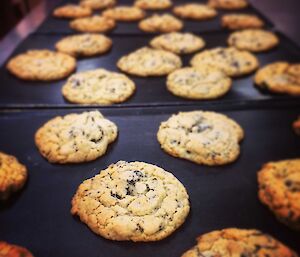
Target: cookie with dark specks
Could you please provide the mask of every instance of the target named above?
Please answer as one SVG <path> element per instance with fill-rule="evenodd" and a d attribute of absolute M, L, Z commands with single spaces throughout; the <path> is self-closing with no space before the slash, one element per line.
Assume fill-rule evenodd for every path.
<path fill-rule="evenodd" d="M 53 16 L 60 18 L 72 18 L 70 19 L 77 18 L 86 17 L 91 15 L 92 13 L 91 9 L 89 8 L 78 5 L 72 4 L 69 4 L 62 6 L 55 9 L 53 13 Z"/>
<path fill-rule="evenodd" d="M 119 21 L 135 21 L 140 20 L 145 17 L 146 13 L 141 9 L 137 7 L 133 6 L 116 6 L 116 7 L 105 10 L 102 14 L 105 18 L 106 17 Z"/>
<path fill-rule="evenodd" d="M 33 257 L 32 253 L 30 251 L 23 247 L 11 244 L 1 241 L 0 242 L 0 256 L 3 257 Z"/>
<path fill-rule="evenodd" d="M 44 158 L 45 157 L 49 162 L 56 163 L 78 163 L 91 161 L 96 159 L 105 154 L 106 151 L 109 144 L 116 140 L 118 131 L 117 132 L 117 127 L 114 123 L 107 119 L 98 111 L 91 111 L 89 112 L 84 112 L 79 114 L 75 113 L 64 116 L 58 116 L 48 121 L 40 128 L 38 130 L 35 135 L 35 142 L 38 149 Z"/>
<path fill-rule="evenodd" d="M 197 111 L 193 111 L 189 112 L 181 112 L 175 115 L 173 115 L 166 121 L 162 122 L 157 133 L 157 137 L 162 149 L 171 155 L 177 157 L 192 161 L 199 164 L 203 164 L 211 166 L 228 164 L 236 160 L 240 153 L 240 149 L 239 142 L 243 139 L 244 135 L 243 129 L 234 121 L 226 116 L 225 115 L 213 112 Z"/>
<path fill-rule="evenodd" d="M 135 1 L 134 5 L 140 8 L 147 10 L 162 10 L 170 8 L 172 5 L 172 1 L 170 0 L 135 0 Z"/>
<path fill-rule="evenodd" d="M 248 4 L 247 0 L 209 0 L 208 3 L 208 5 L 214 8 L 228 10 L 236 10 L 245 8 L 249 5 Z"/>
<path fill-rule="evenodd" d="M 222 16 L 221 22 L 222 26 L 231 30 L 250 29 L 250 28 L 254 29 L 258 29 L 263 27 L 264 25 L 264 21 L 257 16 L 256 15 L 246 14 L 241 14 L 235 13 L 237 14 L 227 14 Z"/>
<path fill-rule="evenodd" d="M 179 5 L 173 8 L 173 13 L 178 16 L 185 19 L 200 20 L 204 20 L 211 19 L 217 16 L 217 11 L 213 8 L 209 6 L 204 4 L 192 3 L 186 3 L 188 4 Z"/>
<path fill-rule="evenodd" d="M 202 235 L 197 238 L 197 245 L 183 254 L 182 257 L 253 257 L 299 257 L 296 253 L 280 242 L 271 236 L 260 231 L 252 229 L 227 228 L 227 229 L 213 231 Z"/>
<path fill-rule="evenodd" d="M 94 15 L 94 16 L 76 19 L 70 22 L 70 27 L 75 30 L 81 32 L 97 33 L 106 32 L 112 30 L 116 25 L 115 21 L 112 19 L 105 17 L 97 15 Z"/>
<path fill-rule="evenodd" d="M 157 241 L 165 238 L 171 234 L 183 224 L 190 210 L 189 201 L 189 197 L 185 188 L 175 176 L 159 167 L 154 165 L 142 162 L 130 162 L 120 161 L 115 164 L 110 165 L 107 169 L 100 171 L 98 175 L 90 179 L 86 180 L 81 184 L 72 200 L 72 205 L 71 214 L 79 216 L 82 222 L 86 223 L 93 232 L 111 240 L 123 241 L 127 240 L 136 241 Z"/>
<path fill-rule="evenodd" d="M 274 162 L 270 162 L 264 165 L 258 173 L 259 193 L 259 198 L 263 204 L 265 204 L 275 215 L 279 220 L 293 229 L 300 230 L 300 159 L 293 159 L 287 160 Z"/>

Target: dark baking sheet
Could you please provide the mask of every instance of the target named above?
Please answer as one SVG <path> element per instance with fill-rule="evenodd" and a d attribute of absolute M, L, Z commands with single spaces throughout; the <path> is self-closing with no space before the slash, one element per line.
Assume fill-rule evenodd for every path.
<path fill-rule="evenodd" d="M 293 232 L 277 221 L 273 215 L 258 201 L 257 192 L 256 173 L 266 161 L 300 157 L 300 139 L 292 131 L 291 124 L 300 113 L 300 105 L 294 107 L 276 109 L 246 110 L 239 106 L 230 110 L 222 108 L 222 112 L 234 119 L 244 128 L 246 137 L 241 146 L 241 156 L 234 164 L 220 167 L 211 167 L 201 166 L 181 159 L 173 158 L 161 150 L 156 138 L 156 133 L 160 123 L 174 113 L 200 109 L 195 106 L 176 108 L 172 107 L 144 108 L 101 109 L 102 113 L 117 124 L 120 133 L 117 141 L 110 146 L 106 155 L 93 162 L 75 165 L 52 165 L 42 158 L 35 147 L 33 139 L 35 131 L 45 122 L 56 115 L 64 115 L 68 113 L 83 111 L 79 110 L 12 111 L 0 113 L 0 150 L 15 155 L 29 168 L 29 179 L 25 189 L 6 204 L 0 206 L 0 239 L 25 246 L 32 250 L 35 256 L 52 257 L 63 257 L 67 256 L 80 257 L 86 256 L 93 257 L 126 257 L 179 256 L 195 244 L 195 238 L 200 234 L 227 227 L 256 228 L 274 236 L 300 253 L 300 240 L 299 233 Z M 70 216 L 70 201 L 78 186 L 83 180 L 94 176 L 96 172 L 119 160 L 133 161 L 138 160 L 155 164 L 174 174 L 185 186 L 190 196 L 191 211 L 184 225 L 168 238 L 159 242 L 147 243 L 113 242 L 96 235 L 77 219 Z M 221 111 L 217 106 L 211 109 Z"/>
<path fill-rule="evenodd" d="M 232 12 L 237 13 L 241 13 L 256 14 L 265 21 L 266 27 L 272 27 L 273 25 L 265 16 L 258 11 L 251 5 L 247 8 L 239 10 L 233 11 L 218 10 L 218 16 L 213 19 L 202 21 L 195 21 L 184 19 L 184 31 L 195 32 L 200 32 L 221 30 L 221 18 L 223 14 L 231 13 Z M 69 19 L 58 19 L 52 16 L 51 11 L 47 18 L 36 31 L 36 33 L 51 33 L 55 34 L 64 33 L 75 33 L 76 31 L 72 30 L 69 26 Z M 142 31 L 138 28 L 138 22 L 118 22 L 115 29 L 107 33 L 114 34 L 148 34 Z M 169 13 L 173 10 L 171 8 L 163 11 L 147 11 L 147 14 L 150 15 L 154 13 Z M 119 5 L 130 5 L 135 1 L 127 0 L 119 1 L 118 2 Z M 182 0 L 174 0 L 174 6 L 186 3 L 186 1 Z M 68 1 L 64 1 L 57 6 L 60 6 L 72 2 L 76 3 L 79 1 L 75 0 L 71 1 L 67 0 Z M 197 2 L 207 3 L 207 1 L 202 0 Z M 95 11 L 94 14 L 100 14 L 100 11 Z"/>
<path fill-rule="evenodd" d="M 268 92 L 259 91 L 253 84 L 253 74 L 234 80 L 233 87 L 229 93 L 223 98 L 212 101 L 198 101 L 188 100 L 174 96 L 166 89 L 165 83 L 166 77 L 141 78 L 135 77 L 130 77 L 135 81 L 137 88 L 135 95 L 128 101 L 121 104 L 122 106 L 161 105 L 188 104 L 217 102 L 221 104 L 226 103 L 252 101 L 257 101 L 285 99 L 291 99 L 291 97 L 282 95 L 275 95 Z M 66 101 L 61 94 L 61 88 L 66 80 L 51 82 L 28 82 L 20 80 L 9 74 L 5 67 L 0 68 L 0 107 L 33 107 L 40 106 L 55 107 L 75 106 Z M 104 68 L 117 71 L 116 62 L 120 57 L 148 44 L 152 36 L 145 36 L 133 35 L 124 37 L 113 35 L 113 47 L 111 51 L 104 55 L 91 58 L 79 59 L 77 71 L 89 70 L 99 68 Z M 263 53 L 257 55 L 262 65 L 275 61 L 282 60 L 292 61 L 296 62 L 300 60 L 300 52 L 298 47 L 282 35 L 280 35 L 281 41 L 280 46 L 273 50 Z M 13 56 L 30 49 L 54 49 L 55 43 L 63 36 L 59 35 L 32 35 L 23 42 L 16 50 L 13 54 Z M 212 32 L 200 33 L 207 43 L 207 49 L 219 46 L 226 46 L 226 41 L 229 33 L 225 32 L 220 33 Z M 192 55 L 185 55 L 183 59 L 184 66 L 188 65 Z"/>

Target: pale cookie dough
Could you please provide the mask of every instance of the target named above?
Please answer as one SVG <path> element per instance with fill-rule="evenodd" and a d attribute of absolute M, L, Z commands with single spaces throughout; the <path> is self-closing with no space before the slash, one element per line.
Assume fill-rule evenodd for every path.
<path fill-rule="evenodd" d="M 70 27 L 75 30 L 80 32 L 84 32 L 97 33 L 106 32 L 112 30 L 116 25 L 115 21 L 112 19 L 106 17 L 95 15 L 94 16 L 83 18 L 76 19 L 70 22 Z"/>
<path fill-rule="evenodd" d="M 259 18 L 258 16 L 249 14 L 227 14 L 222 16 L 221 22 L 222 26 L 231 30 L 248 29 L 252 28 L 253 29 L 258 29 L 263 27 L 264 25 L 264 21 Z"/>
<path fill-rule="evenodd" d="M 172 15 L 168 14 L 155 14 L 139 22 L 139 25 L 138 25 L 140 29 L 146 32 L 163 32 L 161 33 L 173 32 L 181 30 L 183 27 L 183 22 Z"/>
<path fill-rule="evenodd" d="M 107 37 L 103 35 L 97 34 L 81 34 L 79 35 L 74 35 L 65 37 L 58 41 L 55 46 L 58 51 L 61 52 L 68 54 L 72 56 L 77 57 L 85 56 L 87 57 L 102 54 L 108 51 L 112 46 L 112 40 Z"/>
<path fill-rule="evenodd" d="M 245 75 L 251 73 L 256 70 L 259 66 L 259 61 L 254 55 L 247 51 L 242 51 L 232 47 L 227 48 L 221 47 L 203 51 L 197 54 L 192 58 L 191 63 L 192 66 L 197 67 L 208 64 L 216 67 L 224 71 L 228 76 L 235 77 Z"/>
<path fill-rule="evenodd" d="M 287 94 L 295 96 L 300 96 L 300 64 L 292 64 L 285 62 L 276 62 L 267 65 L 258 71 L 255 76 L 255 82 L 258 87 L 265 88 L 272 92 L 276 93 Z"/>
<path fill-rule="evenodd" d="M 292 160 L 287 160 L 275 162 L 270 162 L 264 165 L 258 173 L 259 193 L 259 198 L 263 204 L 265 204 L 275 215 L 279 220 L 293 229 L 300 230 L 300 159 L 290 159 Z"/>
<path fill-rule="evenodd" d="M 232 10 L 236 10 L 245 8 L 249 5 L 248 4 L 247 0 L 209 0 L 208 3 L 211 7 L 219 9 Z"/>
<path fill-rule="evenodd" d="M 106 151 L 109 144 L 116 140 L 117 134 L 117 126 L 112 122 L 104 118 L 102 114 L 98 111 L 91 111 L 89 112 L 84 112 L 80 114 L 69 114 L 63 117 L 59 116 L 52 119 L 39 128 L 35 135 L 35 143 L 43 157 L 45 157 L 49 162 L 56 163 L 75 163 L 86 162 L 94 160 L 105 154 Z"/>
<path fill-rule="evenodd" d="M 243 139 L 244 135 L 243 129 L 234 121 L 226 116 L 215 112 L 195 111 L 190 112 L 181 112 L 175 115 L 173 115 L 166 121 L 162 122 L 157 133 L 157 137 L 162 149 L 171 155 L 177 157 L 192 161 L 199 164 L 203 164 L 211 166 L 228 164 L 236 160 L 240 153 L 240 149 L 239 142 Z"/>
<path fill-rule="evenodd" d="M 11 194 L 15 192 L 20 190 L 24 185 L 27 179 L 27 170 L 25 166 L 23 165 L 13 156 L 0 152 L 0 200 L 5 200 L 9 198 Z"/>
<path fill-rule="evenodd" d="M 170 0 L 135 0 L 135 1 L 134 5 L 140 8 L 148 10 L 161 10 L 170 8 L 172 5 L 172 1 Z"/>
<path fill-rule="evenodd" d="M 62 91 L 63 96 L 69 101 L 74 103 L 89 104 L 104 104 L 108 105 L 116 103 L 120 103 L 125 101 L 134 93 L 135 89 L 135 83 L 126 76 L 120 73 L 112 72 L 102 69 L 98 69 L 96 70 L 86 71 L 75 74 L 70 77 L 65 85 L 63 86 Z"/>
<path fill-rule="evenodd" d="M 137 7 L 131 6 L 118 6 L 113 8 L 105 10 L 102 14 L 103 16 L 119 21 L 135 21 L 140 20 L 145 17 L 146 13 L 141 9 Z"/>
<path fill-rule="evenodd" d="M 197 238 L 197 245 L 183 254 L 182 257 L 252 257 L 298 257 L 298 255 L 293 251 L 279 241 L 267 234 L 265 234 L 258 230 L 250 229 L 227 228 L 227 229 L 213 231 L 202 235 Z"/>
<path fill-rule="evenodd" d="M 108 239 L 122 241 L 126 240 L 137 241 L 157 241 L 165 238 L 171 234 L 183 224 L 190 210 L 189 201 L 189 197 L 184 187 L 175 176 L 159 167 L 142 162 L 130 162 L 120 161 L 115 164 L 110 165 L 107 169 L 103 170 L 93 178 L 86 180 L 81 184 L 72 200 L 72 206 L 71 213 L 80 217 L 81 221 L 87 224 L 92 231 Z"/>
<path fill-rule="evenodd" d="M 205 41 L 200 37 L 190 33 L 171 32 L 166 34 L 160 35 L 156 37 L 151 40 L 150 44 L 153 48 L 165 50 L 170 51 L 177 54 L 189 54 L 197 51 L 205 47 Z"/>
<path fill-rule="evenodd" d="M 116 1 L 114 0 L 81 0 L 79 5 L 90 8 L 94 10 L 102 9 L 114 6 L 116 3 Z"/>
<path fill-rule="evenodd" d="M 147 47 L 143 47 L 133 52 L 128 55 L 124 56 L 119 60 L 117 64 L 118 68 L 125 72 L 133 75 L 145 77 L 148 76 L 159 76 L 166 75 L 182 66 L 181 58 L 170 52 L 162 50 L 152 49 Z"/>
<path fill-rule="evenodd" d="M 279 38 L 273 32 L 257 29 L 248 29 L 246 30 L 238 31 L 234 32 L 230 35 L 228 39 L 228 43 L 229 45 L 241 50 L 245 50 L 253 52 L 260 52 L 269 50 L 273 48 L 279 44 Z"/>
<path fill-rule="evenodd" d="M 64 78 L 71 74 L 75 70 L 76 66 L 76 60 L 72 57 L 66 54 L 62 53 L 55 52 L 48 50 L 30 50 L 12 58 L 8 63 L 6 67 L 12 74 L 21 79 L 28 80 L 48 81 L 57 80 Z"/>
<path fill-rule="evenodd" d="M 173 10 L 174 14 L 182 18 L 188 19 L 199 20 L 205 20 L 213 18 L 217 16 L 217 11 L 213 8 L 209 6 L 204 4 L 192 3 L 187 3 L 187 4 L 176 6 Z"/>
<path fill-rule="evenodd" d="M 0 256 L 3 257 L 33 257 L 33 256 L 31 252 L 25 248 L 17 245 L 9 244 L 3 241 L 0 241 Z"/>
<path fill-rule="evenodd" d="M 69 4 L 62 6 L 55 9 L 53 13 L 53 16 L 60 18 L 78 18 L 90 16 L 92 13 L 91 9 L 86 7 L 83 7 L 79 5 L 72 4 Z"/>
<path fill-rule="evenodd" d="M 224 72 L 217 68 L 207 65 L 199 68 L 188 67 L 176 70 L 168 75 L 167 82 L 167 89 L 175 95 L 183 98 L 199 100 L 214 99 L 221 97 L 227 93 L 231 89 L 232 81 Z"/>

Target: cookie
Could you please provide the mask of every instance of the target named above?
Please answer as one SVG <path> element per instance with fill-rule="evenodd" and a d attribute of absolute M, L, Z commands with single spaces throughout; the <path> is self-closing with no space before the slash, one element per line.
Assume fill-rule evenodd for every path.
<path fill-rule="evenodd" d="M 18 162 L 18 160 L 13 156 L 0 152 L 0 200 L 4 200 L 8 199 L 11 194 L 15 192 L 20 190 L 24 185 L 27 179 L 27 170 L 25 166 Z"/>
<path fill-rule="evenodd" d="M 254 55 L 247 51 L 242 51 L 232 47 L 227 48 L 221 47 L 203 51 L 197 54 L 193 57 L 191 61 L 191 65 L 195 67 L 200 67 L 207 64 L 214 66 L 224 71 L 228 76 L 235 77 L 245 75 L 251 73 L 257 69 L 259 65 L 259 61 Z"/>
<path fill-rule="evenodd" d="M 7 69 L 14 75 L 19 78 L 24 80 L 43 81 L 47 81 L 58 80 L 66 77 L 73 72 L 76 68 L 76 60 L 72 57 L 66 54 L 52 51 L 48 50 L 30 50 L 12 58 L 7 64 Z"/>
<path fill-rule="evenodd" d="M 127 55 L 122 57 L 117 63 L 117 67 L 123 71 L 130 74 L 143 77 L 152 76 L 161 76 L 166 75 L 182 66 L 181 58 L 170 52 L 162 50 L 152 49 L 147 47 L 143 47 Z"/>
<path fill-rule="evenodd" d="M 98 111 L 91 111 L 89 112 L 84 112 L 80 114 L 69 114 L 63 117 L 59 116 L 52 119 L 39 128 L 35 135 L 35 142 L 38 149 L 44 158 L 45 157 L 49 162 L 56 163 L 78 163 L 91 161 L 96 159 L 105 154 L 106 151 L 109 144 L 116 140 L 117 134 L 117 126 L 112 122 L 107 119 Z"/>
<path fill-rule="evenodd" d="M 116 103 L 120 103 L 125 101 L 134 93 L 135 89 L 135 83 L 126 76 L 120 73 L 112 72 L 102 69 L 98 69 L 96 70 L 86 71 L 75 74 L 70 77 L 65 85 L 63 86 L 62 91 L 63 96 L 69 101 L 73 103 L 90 104 L 104 104 L 108 105 Z"/>
<path fill-rule="evenodd" d="M 213 8 L 207 5 L 203 4 L 191 3 L 187 3 L 189 4 L 185 4 L 174 7 L 173 12 L 176 15 L 182 18 L 188 19 L 199 20 L 205 20 L 213 18 L 217 15 L 217 11 Z"/>
<path fill-rule="evenodd" d="M 92 13 L 91 9 L 89 8 L 78 5 L 72 4 L 68 4 L 63 6 L 62 6 L 55 9 L 53 13 L 53 16 L 60 18 L 78 18 L 90 16 Z"/>
<path fill-rule="evenodd" d="M 0 241 L 0 256 L 3 257 L 33 257 L 32 253 L 28 250 L 25 248 L 16 245 L 5 243 L 7 242 Z"/>
<path fill-rule="evenodd" d="M 253 52 L 260 52 L 269 50 L 273 48 L 279 44 L 279 39 L 273 32 L 257 29 L 248 29 L 246 30 L 245 30 L 234 32 L 230 35 L 228 39 L 228 43 L 229 45 L 241 50 L 245 50 Z"/>
<path fill-rule="evenodd" d="M 208 3 L 208 5 L 214 8 L 220 9 L 231 10 L 236 10 L 245 8 L 249 5 L 248 4 L 247 0 L 209 0 Z"/>
<path fill-rule="evenodd" d="M 112 46 L 112 40 L 107 37 L 103 35 L 97 34 L 82 34 L 78 35 L 74 35 L 65 37 L 59 41 L 57 42 L 55 46 L 58 51 L 61 52 L 77 57 L 85 56 L 87 57 L 102 54 L 108 51 Z"/>
<path fill-rule="evenodd" d="M 71 214 L 79 216 L 82 222 L 86 223 L 93 232 L 111 240 L 126 241 L 124 240 L 139 241 L 157 241 L 167 237 L 183 224 L 190 210 L 189 203 L 189 197 L 184 187 L 175 176 L 161 168 L 154 165 L 142 162 L 130 162 L 120 161 L 115 164 L 110 165 L 107 169 L 103 170 L 93 178 L 86 180 L 81 184 L 72 200 L 72 205 Z"/>
<path fill-rule="evenodd" d="M 97 33 L 106 32 L 112 30 L 116 25 L 115 21 L 106 17 L 95 15 L 94 16 L 83 18 L 76 19 L 70 22 L 70 27 L 75 30 L 80 32 L 84 32 Z"/>
<path fill-rule="evenodd" d="M 151 40 L 150 44 L 153 48 L 165 50 L 178 54 L 189 54 L 197 51 L 201 49 L 205 46 L 205 41 L 200 37 L 190 33 L 171 32 L 163 35 L 160 35 Z"/>
<path fill-rule="evenodd" d="M 131 6 L 118 6 L 113 8 L 105 10 L 102 14 L 105 17 L 113 19 L 119 21 L 135 21 L 140 20 L 146 16 L 145 12 L 141 9 L 137 7 Z"/>
<path fill-rule="evenodd" d="M 81 6 L 89 8 L 93 10 L 103 9 L 106 8 L 114 6 L 116 3 L 116 1 L 114 0 L 81 0 L 80 3 Z"/>
<path fill-rule="evenodd" d="M 170 0 L 135 0 L 135 1 L 134 5 L 137 7 L 148 10 L 161 10 L 170 8 L 172 5 L 172 1 Z"/>
<path fill-rule="evenodd" d="M 188 67 L 176 70 L 167 76 L 167 89 L 172 93 L 177 96 L 189 99 L 202 100 L 211 99 L 215 99 L 220 97 L 224 95 L 231 89 L 232 81 L 224 72 L 217 68 L 210 66 L 205 66 L 198 68 Z"/>
<path fill-rule="evenodd" d="M 286 246 L 271 236 L 260 231 L 259 230 L 249 229 L 228 228 L 226 229 L 213 231 L 202 235 L 197 238 L 197 245 L 183 254 L 182 257 L 195 257 L 199 256 L 212 257 L 260 257 L 298 257 L 298 255 Z"/>
<path fill-rule="evenodd" d="M 227 14 L 222 16 L 221 23 L 222 27 L 232 30 L 249 29 L 258 29 L 263 27 L 264 25 L 264 21 L 259 18 L 258 16 L 249 14 Z"/>
<path fill-rule="evenodd" d="M 243 139 L 244 135 L 243 129 L 234 121 L 226 116 L 215 112 L 194 111 L 190 112 L 181 112 L 175 115 L 172 115 L 168 120 L 161 123 L 157 134 L 157 138 L 163 150 L 173 156 L 185 159 L 197 163 L 211 166 L 228 164 L 236 160 L 240 153 L 240 149 L 239 142 Z"/>
<path fill-rule="evenodd" d="M 275 215 L 280 221 L 292 228 L 296 230 L 300 230 L 300 159 L 294 159 L 290 160 L 287 160 L 275 162 L 270 162 L 264 165 L 260 171 L 258 172 L 259 196 L 260 201 L 268 207 Z"/>
<path fill-rule="evenodd" d="M 172 15 L 168 14 L 155 14 L 145 19 L 141 21 L 140 21 L 138 25 L 140 29 L 146 32 L 158 32 L 156 33 L 163 32 L 161 33 L 173 32 L 181 30 L 183 27 L 183 22 Z"/>
<path fill-rule="evenodd" d="M 300 135 L 300 117 L 298 117 L 298 118 L 293 124 L 293 128 L 296 134 Z"/>
<path fill-rule="evenodd" d="M 259 87 L 267 89 L 272 92 L 276 93 L 287 94 L 295 96 L 300 96 L 300 64 L 292 64 L 285 62 L 276 62 L 267 65 L 258 71 L 255 76 L 255 84 Z"/>

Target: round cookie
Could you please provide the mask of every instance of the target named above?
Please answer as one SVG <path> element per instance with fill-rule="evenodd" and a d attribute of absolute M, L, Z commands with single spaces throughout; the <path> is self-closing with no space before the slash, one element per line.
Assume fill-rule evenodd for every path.
<path fill-rule="evenodd" d="M 202 235 L 197 238 L 197 245 L 183 254 L 182 257 L 195 257 L 199 256 L 216 257 L 255 257 L 298 257 L 298 255 L 286 246 L 274 238 L 267 234 L 265 234 L 258 230 L 250 229 L 227 228 L 227 229 L 213 231 Z"/>
<path fill-rule="evenodd" d="M 248 4 L 247 0 L 209 0 L 208 3 L 211 7 L 219 9 L 232 10 L 236 10 L 245 8 L 249 5 Z"/>
<path fill-rule="evenodd" d="M 246 30 L 245 30 L 234 32 L 230 35 L 228 39 L 228 43 L 229 45 L 241 50 L 245 50 L 253 52 L 260 52 L 269 50 L 273 48 L 279 44 L 279 39 L 273 32 L 257 29 L 248 29 Z"/>
<path fill-rule="evenodd" d="M 21 79 L 28 80 L 48 81 L 57 80 L 61 79 L 66 77 L 74 71 L 76 67 L 76 60 L 72 57 L 66 54 L 52 51 L 48 50 L 30 50 L 18 55 L 9 60 L 6 67 L 12 74 Z"/>
<path fill-rule="evenodd" d="M 141 9 L 137 7 L 131 6 L 118 6 L 113 8 L 105 10 L 102 14 L 105 17 L 113 19 L 119 21 L 136 21 L 141 19 L 145 17 L 145 12 Z"/>
<path fill-rule="evenodd" d="M 234 121 L 226 116 L 215 112 L 194 111 L 190 112 L 181 112 L 172 116 L 166 121 L 162 122 L 157 133 L 157 137 L 162 149 L 166 152 L 173 156 L 185 159 L 197 163 L 211 166 L 228 164 L 236 160 L 240 153 L 240 149 L 239 142 L 243 139 L 244 135 L 243 129 Z"/>
<path fill-rule="evenodd" d="M 170 0 L 135 0 L 135 1 L 134 5 L 137 7 L 148 10 L 161 10 L 170 8 L 172 5 L 172 1 Z"/>
<path fill-rule="evenodd" d="M 155 14 L 145 19 L 141 21 L 140 21 L 138 25 L 140 29 L 146 32 L 163 32 L 161 33 L 173 32 L 181 30 L 183 27 L 183 22 L 172 15 L 168 14 Z"/>
<path fill-rule="evenodd" d="M 94 160 L 105 154 L 108 146 L 111 143 L 117 138 L 117 128 L 115 124 L 107 119 L 106 120 L 99 111 L 91 111 L 89 112 L 84 112 L 80 114 L 69 114 L 63 117 L 59 116 L 52 119 L 39 128 L 35 135 L 35 141 L 36 145 L 43 157 L 45 157 L 49 162 L 56 163 L 75 163 L 86 162 Z"/>
<path fill-rule="evenodd" d="M 147 47 L 143 47 L 133 52 L 128 55 L 124 56 L 119 60 L 117 64 L 118 68 L 125 72 L 133 75 L 145 77 L 150 76 L 159 76 L 166 75 L 182 66 L 181 58 L 170 52 L 162 50 L 152 49 Z"/>
<path fill-rule="evenodd" d="M 83 18 L 76 19 L 70 22 L 70 27 L 75 30 L 80 32 L 84 32 L 97 33 L 106 32 L 113 29 L 116 25 L 115 21 L 106 17 L 95 15 L 94 16 Z"/>
<path fill-rule="evenodd" d="M 217 11 L 213 8 L 207 5 L 203 4 L 191 3 L 187 3 L 189 4 L 185 4 L 174 7 L 173 12 L 176 15 L 182 18 L 188 19 L 199 20 L 205 20 L 213 18 L 217 16 Z"/>
<path fill-rule="evenodd" d="M 112 40 L 107 37 L 103 35 L 97 34 L 81 34 L 79 35 L 74 35 L 65 37 L 59 41 L 57 42 L 55 46 L 58 51 L 61 52 L 71 55 L 75 57 L 86 56 L 92 56 L 102 54 L 108 51 L 112 46 Z"/>
<path fill-rule="evenodd" d="M 108 105 L 116 103 L 120 103 L 125 101 L 134 93 L 135 89 L 135 83 L 126 76 L 120 73 L 112 72 L 102 69 L 93 70 L 77 73 L 73 75 L 68 79 L 67 83 L 63 86 L 62 91 L 63 96 L 69 101 L 73 103 L 90 104 L 106 104 Z"/>
<path fill-rule="evenodd" d="M 197 54 L 193 57 L 191 61 L 191 65 L 195 67 L 201 67 L 205 64 L 210 64 L 208 65 L 214 66 L 224 71 L 228 76 L 235 77 L 245 75 L 251 73 L 257 69 L 259 65 L 259 61 L 254 55 L 247 51 L 242 51 L 232 47 L 225 48 L 223 47 L 218 47 L 210 50 L 206 50 Z"/>
<path fill-rule="evenodd" d="M 300 117 L 298 117 L 298 118 L 295 122 L 294 120 L 293 127 L 293 128 L 296 134 L 299 135 L 300 135 Z"/>
<path fill-rule="evenodd" d="M 106 8 L 114 6 L 116 3 L 116 1 L 114 0 L 81 0 L 80 3 L 81 6 L 89 8 L 93 10 L 103 9 Z"/>
<path fill-rule="evenodd" d="M 167 76 L 167 89 L 175 95 L 181 97 L 189 99 L 201 100 L 210 99 L 215 99 L 221 97 L 227 93 L 230 89 L 232 84 L 232 80 L 221 70 L 211 66 L 204 66 L 200 68 L 188 67 L 176 70 Z"/>
<path fill-rule="evenodd" d="M 263 27 L 264 25 L 264 21 L 259 18 L 258 16 L 249 14 L 227 14 L 222 16 L 221 22 L 222 26 L 231 30 L 250 29 L 250 28 L 254 29 L 258 29 Z"/>
<path fill-rule="evenodd" d="M 79 216 L 82 222 L 86 223 L 93 232 L 111 240 L 126 241 L 124 240 L 139 241 L 157 241 L 165 238 L 171 234 L 183 224 L 190 210 L 189 201 L 189 197 L 184 187 L 175 176 L 159 167 L 154 165 L 142 162 L 130 162 L 120 161 L 115 164 L 110 165 L 107 169 L 103 170 L 93 178 L 86 180 L 81 184 L 72 200 L 72 205 L 71 214 Z"/>
<path fill-rule="evenodd" d="M 255 82 L 258 87 L 265 88 L 275 93 L 287 94 L 295 96 L 300 96 L 300 64 L 290 64 L 286 62 L 274 62 L 276 63 L 269 64 L 264 67 L 257 72 L 255 76 Z"/>
<path fill-rule="evenodd" d="M 7 242 L 1 241 L 0 242 L 0 256 L 3 257 L 33 257 L 32 253 L 28 250 L 25 248 L 16 245 L 5 243 Z"/>
<path fill-rule="evenodd" d="M 275 215 L 280 221 L 292 228 L 296 230 L 300 230 L 300 159 L 293 159 L 291 160 L 287 160 L 275 162 L 270 162 L 264 165 L 258 173 L 258 177 L 259 191 L 258 195 L 261 202 L 267 206 Z"/>
<path fill-rule="evenodd" d="M 153 48 L 165 50 L 172 52 L 176 54 L 189 54 L 197 51 L 201 49 L 205 46 L 205 42 L 202 38 L 191 33 L 186 33 L 172 32 L 166 34 L 160 35 L 154 38 L 150 41 L 150 44 Z"/>
<path fill-rule="evenodd" d="M 6 200 L 13 193 L 20 190 L 24 185 L 27 179 L 27 170 L 25 166 L 18 162 L 18 160 L 13 156 L 0 152 L 0 200 Z"/>
<path fill-rule="evenodd" d="M 92 13 L 91 9 L 86 7 L 83 7 L 78 5 L 72 4 L 69 4 L 62 6 L 55 9 L 53 13 L 53 16 L 60 18 L 78 18 L 90 16 Z"/>

